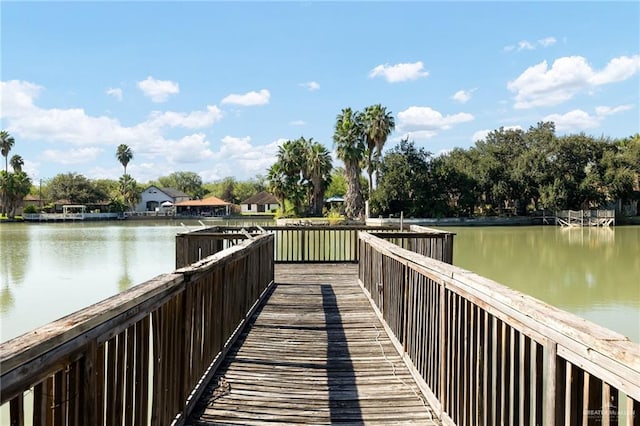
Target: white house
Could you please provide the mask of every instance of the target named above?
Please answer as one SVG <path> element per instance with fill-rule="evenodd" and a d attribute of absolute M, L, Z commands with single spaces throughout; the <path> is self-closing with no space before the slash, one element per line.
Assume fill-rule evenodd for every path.
<path fill-rule="evenodd" d="M 140 202 L 136 205 L 135 212 L 157 211 L 162 207 L 172 206 L 180 202 L 190 200 L 190 196 L 182 191 L 170 188 L 159 188 L 152 185 L 143 191 L 140 196 Z"/>
<path fill-rule="evenodd" d="M 250 214 L 255 213 L 268 213 L 278 208 L 279 207 L 279 203 L 275 196 L 267 192 L 263 191 L 245 200 L 240 203 L 241 209 L 241 213 L 246 213 Z"/>

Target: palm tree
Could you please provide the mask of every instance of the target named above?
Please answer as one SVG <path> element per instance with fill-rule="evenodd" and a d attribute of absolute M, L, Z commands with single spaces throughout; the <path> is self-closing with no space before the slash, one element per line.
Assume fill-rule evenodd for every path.
<path fill-rule="evenodd" d="M 308 173 L 312 188 L 311 205 L 311 213 L 318 216 L 322 214 L 322 210 L 324 199 L 324 194 L 331 180 L 330 175 L 333 168 L 330 154 L 327 148 L 318 142 L 313 141 L 310 137 L 306 161 Z"/>
<path fill-rule="evenodd" d="M 281 213 L 284 214 L 286 209 L 285 206 L 285 201 L 287 194 L 287 177 L 280 162 L 277 162 L 268 169 L 267 177 L 268 183 L 267 188 L 278 200 L 281 207 Z"/>
<path fill-rule="evenodd" d="M 15 143 L 15 139 L 6 131 L 0 131 L 0 151 L 1 155 L 5 157 L 5 171 L 8 172 L 8 155 L 12 148 Z"/>
<path fill-rule="evenodd" d="M 123 175 L 127 175 L 126 169 L 128 164 L 133 158 L 133 151 L 128 145 L 124 144 L 120 144 L 117 148 L 116 157 L 121 164 L 123 165 L 124 171 Z"/>
<path fill-rule="evenodd" d="M 120 178 L 119 182 L 124 203 L 128 206 L 131 211 L 134 207 L 139 200 L 139 194 L 137 190 L 137 184 L 135 180 L 129 175 L 125 174 Z"/>
<path fill-rule="evenodd" d="M 345 212 L 348 218 L 362 218 L 364 209 L 364 201 L 360 181 L 361 170 L 360 163 L 364 157 L 365 149 L 363 126 L 361 114 L 357 112 L 353 112 L 350 108 L 344 108 L 337 117 L 333 139 L 337 152 L 338 158 L 342 160 L 345 166 L 345 173 L 347 181 L 347 193 L 345 197 Z"/>
<path fill-rule="evenodd" d="M 5 188 L 7 209 L 7 213 L 10 219 L 14 217 L 16 208 L 20 205 L 25 196 L 28 195 L 31 189 L 31 181 L 27 174 L 21 171 L 10 174 L 6 173 L 5 172 L 2 184 Z"/>
<path fill-rule="evenodd" d="M 306 160 L 308 151 L 311 144 L 311 140 L 307 140 L 303 137 L 293 140 L 289 140 L 285 142 L 278 148 L 277 161 L 279 165 L 280 178 L 286 190 L 284 197 L 293 203 L 296 214 L 302 214 L 304 202 L 310 205 L 311 193 L 309 173 Z"/>
<path fill-rule="evenodd" d="M 18 173 L 22 171 L 22 167 L 24 166 L 24 161 L 23 159 L 20 155 L 17 154 L 13 155 L 9 163 L 14 171 L 14 173 Z"/>
<path fill-rule="evenodd" d="M 369 180 L 369 192 L 373 191 L 373 184 L 372 177 L 374 170 L 376 173 L 376 182 L 377 180 L 377 170 L 382 150 L 388 137 L 395 127 L 395 122 L 391 112 L 387 112 L 385 107 L 380 104 L 375 104 L 365 108 L 363 119 L 365 136 L 367 144 L 367 172 Z"/>
<path fill-rule="evenodd" d="M 5 174 L 9 175 L 8 174 L 8 155 L 12 148 L 15 143 L 15 140 L 7 131 L 3 130 L 0 133 L 0 153 L 5 159 Z M 7 185 L 3 185 L 2 196 L 2 215 L 8 213 L 7 205 L 8 201 L 7 196 Z"/>

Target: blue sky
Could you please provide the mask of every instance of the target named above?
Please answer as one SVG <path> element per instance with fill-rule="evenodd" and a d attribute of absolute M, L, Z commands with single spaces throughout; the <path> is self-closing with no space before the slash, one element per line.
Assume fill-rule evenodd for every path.
<path fill-rule="evenodd" d="M 115 158 L 116 145 L 126 142 L 135 152 L 127 171 L 140 183 L 177 171 L 198 172 L 206 183 L 231 175 L 242 180 L 266 173 L 283 141 L 303 136 L 319 141 L 333 151 L 332 135 L 336 117 L 345 106 L 358 110 L 381 102 L 395 117 L 396 129 L 386 144 L 387 150 L 405 135 L 434 154 L 472 145 L 489 131 L 500 127 L 525 129 L 543 120 L 555 121 L 558 134 L 583 132 L 596 136 L 625 137 L 639 132 L 640 70 L 640 2 L 634 2 L 292 2 L 1 2 L 1 126 L 17 140 L 11 154 L 20 154 L 33 181 L 68 172 L 78 172 L 90 178 L 119 178 L 123 169 Z"/>

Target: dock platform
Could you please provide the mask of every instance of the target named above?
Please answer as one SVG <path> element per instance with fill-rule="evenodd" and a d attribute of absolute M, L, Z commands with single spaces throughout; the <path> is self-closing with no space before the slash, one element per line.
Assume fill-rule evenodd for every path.
<path fill-rule="evenodd" d="M 187 424 L 197 426 L 220 424 L 336 424 L 340 423 L 371 424 L 410 424 L 433 425 L 440 424 L 389 338 L 357 281 L 357 264 L 277 264 L 275 270 L 275 285 L 265 304 L 256 313 L 227 356 L 218 373 L 207 389 Z"/>

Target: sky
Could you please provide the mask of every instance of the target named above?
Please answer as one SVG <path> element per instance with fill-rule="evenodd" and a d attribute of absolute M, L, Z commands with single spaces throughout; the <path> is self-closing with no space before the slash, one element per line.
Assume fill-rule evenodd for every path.
<path fill-rule="evenodd" d="M 597 137 L 624 138 L 640 132 L 640 2 L 338 2 L 218 2 L 214 1 L 38 2 L 0 1 L 1 34 L 0 95 L 0 126 L 16 139 L 10 155 L 20 154 L 33 182 L 71 171 L 92 178 L 118 179 L 124 171 L 114 154 L 119 143 L 130 145 L 134 156 L 126 171 L 141 184 L 178 171 L 196 172 L 208 183 L 230 176 L 245 181 L 267 173 L 282 142 L 302 136 L 323 143 L 334 155 L 333 136 L 336 117 L 344 107 L 360 111 L 378 102 L 394 115 L 396 127 L 384 147 L 387 152 L 405 136 L 436 156 L 458 147 L 467 149 L 493 129 L 528 128 L 542 121 L 555 121 L 558 135 L 584 132 Z"/>

